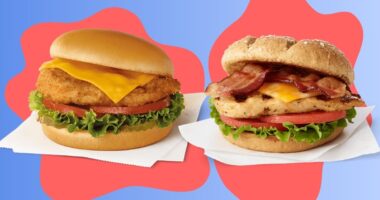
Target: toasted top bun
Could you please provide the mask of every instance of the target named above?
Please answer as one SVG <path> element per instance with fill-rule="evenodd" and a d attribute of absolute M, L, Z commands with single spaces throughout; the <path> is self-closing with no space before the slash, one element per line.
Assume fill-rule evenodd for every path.
<path fill-rule="evenodd" d="M 152 74 L 167 76 L 173 76 L 173 64 L 169 58 L 162 49 L 142 39 L 125 33 L 107 30 L 87 29 L 81 29 L 64 33 L 54 40 L 51 46 L 50 51 L 51 57 L 56 58 L 61 58 L 89 63 L 120 69 Z"/>
<path fill-rule="evenodd" d="M 244 66 L 246 62 L 252 62 L 267 63 L 282 64 L 317 71 L 324 74 L 337 77 L 344 81 L 346 84 L 350 85 L 354 79 L 354 75 L 352 67 L 350 63 L 342 52 L 337 48 L 328 42 L 320 40 L 300 40 L 298 41 L 293 38 L 284 36 L 270 36 L 262 36 L 258 38 L 247 36 L 235 42 L 226 49 L 222 58 L 223 69 L 230 74 L 237 70 L 239 70 Z"/>

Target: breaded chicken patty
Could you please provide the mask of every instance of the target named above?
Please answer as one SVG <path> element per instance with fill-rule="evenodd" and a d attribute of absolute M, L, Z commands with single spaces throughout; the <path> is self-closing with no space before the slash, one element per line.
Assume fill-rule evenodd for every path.
<path fill-rule="evenodd" d="M 341 111 L 350 109 L 355 106 L 363 106 L 364 102 L 360 98 L 355 98 L 345 101 L 339 98 L 327 100 L 318 99 L 317 97 L 313 97 L 300 99 L 287 103 L 280 100 L 263 95 L 259 93 L 255 93 L 242 102 L 238 102 L 232 98 L 217 98 L 213 101 L 216 108 L 220 114 L 228 117 L 239 118 L 253 118 L 258 117 L 264 115 L 276 115 L 292 113 L 302 113 L 321 110 L 322 111 Z"/>
<path fill-rule="evenodd" d="M 110 99 L 100 90 L 95 86 L 90 83 L 74 78 L 60 69 L 53 68 L 51 69 L 43 69 L 40 73 L 37 82 L 37 90 L 42 93 L 44 97 L 58 103 L 68 104 L 85 105 L 112 106 L 135 106 L 144 105 L 144 104 L 157 101 L 169 95 L 179 91 L 180 83 L 175 79 L 168 77 L 158 76 L 148 83 L 135 89 L 116 104 Z"/>

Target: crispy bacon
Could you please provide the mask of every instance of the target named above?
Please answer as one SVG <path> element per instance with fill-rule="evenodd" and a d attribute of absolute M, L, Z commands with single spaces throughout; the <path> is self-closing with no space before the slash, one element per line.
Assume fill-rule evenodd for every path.
<path fill-rule="evenodd" d="M 288 70 L 284 70 L 282 71 L 275 71 L 269 74 L 266 80 L 266 81 L 271 82 L 276 82 L 291 83 L 295 85 L 301 92 L 306 92 L 314 90 L 318 88 L 317 84 L 316 86 L 316 81 L 321 78 L 319 76 L 313 73 L 308 74 L 305 76 L 299 75 L 301 74 L 292 73 Z"/>
<path fill-rule="evenodd" d="M 301 92 L 307 92 L 311 91 L 318 92 L 322 95 L 324 95 L 329 98 L 334 98 L 343 97 L 346 92 L 346 85 L 342 82 L 332 77 L 327 77 L 321 78 L 319 75 L 312 73 L 302 76 L 301 74 L 293 73 L 287 70 L 282 71 L 275 71 L 269 74 L 266 81 L 273 82 L 293 83 Z"/>
<path fill-rule="evenodd" d="M 244 97 L 257 90 L 264 82 L 279 82 L 292 84 L 302 92 L 314 92 L 329 99 L 333 98 L 344 97 L 346 94 L 346 84 L 335 78 L 330 76 L 322 77 L 317 74 L 305 71 L 296 70 L 291 68 L 286 68 L 266 67 L 255 64 L 248 64 L 239 71 L 235 72 L 218 83 L 210 85 L 206 92 L 216 94 L 213 96 L 225 96 Z"/>
<path fill-rule="evenodd" d="M 316 84 L 322 93 L 330 98 L 336 98 L 345 96 L 346 92 L 346 85 L 340 81 L 332 77 L 324 77 L 316 82 Z"/>
<path fill-rule="evenodd" d="M 258 65 L 248 64 L 240 71 L 235 72 L 231 75 L 222 80 L 219 84 L 218 93 L 225 95 L 230 95 L 237 96 L 246 95 L 258 89 L 263 83 L 266 75 L 270 70 Z"/>

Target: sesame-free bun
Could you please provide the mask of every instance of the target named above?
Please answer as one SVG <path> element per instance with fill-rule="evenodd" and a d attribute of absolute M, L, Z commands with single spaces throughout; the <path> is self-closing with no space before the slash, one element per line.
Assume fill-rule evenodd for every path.
<path fill-rule="evenodd" d="M 251 36 L 247 36 L 231 44 L 225 51 L 222 60 L 223 69 L 230 74 L 237 70 L 240 70 L 247 62 L 268 63 L 287 65 L 317 71 L 321 73 L 337 77 L 344 81 L 349 85 L 353 82 L 354 76 L 352 66 L 343 53 L 335 46 L 325 41 L 319 40 L 309 40 L 307 39 L 298 41 L 293 38 L 285 36 L 277 36 L 269 35 L 256 38 Z"/>
<path fill-rule="evenodd" d="M 45 135 L 51 140 L 58 144 L 74 148 L 92 150 L 103 150 L 107 151 L 114 150 L 125 150 L 137 148 L 147 146 L 157 142 L 165 138 L 171 132 L 173 124 L 163 128 L 155 127 L 146 130 L 140 131 L 122 131 L 117 134 L 110 133 L 106 133 L 105 135 L 97 137 L 93 137 L 88 131 L 76 131 L 71 133 L 65 128 L 56 128 L 56 127 L 47 125 L 42 123 L 42 129 Z"/>
<path fill-rule="evenodd" d="M 149 42 L 137 37 L 125 33 L 108 30 L 92 29 L 82 29 L 64 33 L 54 40 L 50 48 L 51 57 L 56 58 L 61 58 L 110 67 L 119 69 L 166 76 L 173 76 L 173 64 L 163 50 Z"/>
<path fill-rule="evenodd" d="M 223 135 L 228 141 L 240 147 L 257 151 L 271 152 L 278 153 L 287 153 L 303 151 L 317 147 L 327 143 L 337 138 L 342 132 L 343 128 L 336 128 L 330 135 L 329 137 L 320 140 L 314 143 L 302 142 L 298 142 L 291 138 L 288 142 L 283 142 L 278 140 L 275 136 L 269 136 L 266 138 L 262 138 L 251 133 L 245 132 L 240 134 L 238 139 L 234 139 L 231 133 L 227 136 Z"/>

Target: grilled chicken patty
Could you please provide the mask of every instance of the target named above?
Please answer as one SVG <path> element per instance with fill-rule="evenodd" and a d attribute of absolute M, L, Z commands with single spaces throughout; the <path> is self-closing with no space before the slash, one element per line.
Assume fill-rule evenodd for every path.
<path fill-rule="evenodd" d="M 363 106 L 364 104 L 362 100 L 358 98 L 353 98 L 346 100 L 339 98 L 324 100 L 326 99 L 319 99 L 316 97 L 305 98 L 286 103 L 278 99 L 268 97 L 257 92 L 250 96 L 243 102 L 238 102 L 232 98 L 217 98 L 213 100 L 214 104 L 216 108 L 220 114 L 228 117 L 237 118 L 254 118 L 265 115 L 278 115 L 290 113 L 302 113 L 321 110 L 324 111 L 341 111 L 350 109 L 355 106 Z"/>

